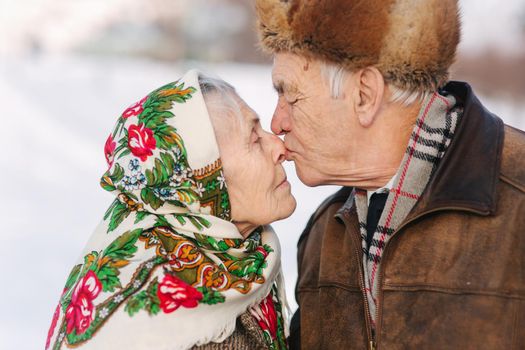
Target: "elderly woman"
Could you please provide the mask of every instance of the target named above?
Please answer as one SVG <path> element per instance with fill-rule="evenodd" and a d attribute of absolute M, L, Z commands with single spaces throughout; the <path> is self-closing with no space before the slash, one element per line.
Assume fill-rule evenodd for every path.
<path fill-rule="evenodd" d="M 286 306 L 281 280 L 280 247 L 276 235 L 266 224 L 289 216 L 296 207 L 282 164 L 284 148 L 280 139 L 262 129 L 256 114 L 240 99 L 231 86 L 217 79 L 207 78 L 191 70 L 180 80 L 157 89 L 126 110 L 118 120 L 105 145 L 108 169 L 101 179 L 102 187 L 116 196 L 67 280 L 49 330 L 46 348 L 59 349 L 69 347 L 93 349 L 286 349 L 284 317 Z"/>

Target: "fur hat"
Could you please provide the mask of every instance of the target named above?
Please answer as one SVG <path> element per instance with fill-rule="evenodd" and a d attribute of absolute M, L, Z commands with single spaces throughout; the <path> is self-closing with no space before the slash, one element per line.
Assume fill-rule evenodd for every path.
<path fill-rule="evenodd" d="M 287 51 L 340 64 L 351 71 L 373 65 L 379 69 L 388 83 L 409 91 L 434 91 L 445 84 L 448 79 L 448 69 L 453 62 L 460 36 L 460 24 L 457 0 L 265 0 L 257 0 L 256 5 L 260 38 L 263 47 L 272 52 Z"/>

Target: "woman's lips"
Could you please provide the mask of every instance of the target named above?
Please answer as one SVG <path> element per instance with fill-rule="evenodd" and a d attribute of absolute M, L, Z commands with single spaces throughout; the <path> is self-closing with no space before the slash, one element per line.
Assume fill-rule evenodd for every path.
<path fill-rule="evenodd" d="M 285 176 L 283 181 L 282 181 L 275 187 L 278 188 L 284 185 L 284 184 L 288 184 L 287 177 Z"/>
<path fill-rule="evenodd" d="M 287 148 L 285 150 L 285 158 L 287 161 L 291 161 L 292 159 L 291 155 L 292 155 L 293 152 Z"/>

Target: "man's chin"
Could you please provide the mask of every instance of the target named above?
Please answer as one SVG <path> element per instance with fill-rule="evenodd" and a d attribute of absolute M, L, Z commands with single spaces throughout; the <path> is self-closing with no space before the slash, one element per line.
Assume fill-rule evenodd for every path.
<path fill-rule="evenodd" d="M 296 169 L 296 173 L 301 182 L 305 185 L 309 187 L 316 187 L 322 185 L 323 185 L 322 179 L 318 176 L 315 176 L 310 169 L 306 171 L 301 171 L 303 170 L 299 167 L 298 167 L 296 161 L 295 163 Z"/>

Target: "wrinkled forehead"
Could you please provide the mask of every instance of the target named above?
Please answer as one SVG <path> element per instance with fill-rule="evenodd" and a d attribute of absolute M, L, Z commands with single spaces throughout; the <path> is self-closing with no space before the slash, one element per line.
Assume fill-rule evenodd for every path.
<path fill-rule="evenodd" d="M 252 128 L 259 120 L 257 113 L 240 97 L 235 93 L 230 96 L 215 92 L 205 97 L 212 122 L 218 136 L 227 136 L 233 133 L 243 133 Z"/>
<path fill-rule="evenodd" d="M 287 82 L 290 78 L 294 76 L 300 72 L 300 67 L 305 65 L 307 63 L 306 59 L 298 55 L 286 52 L 281 52 L 274 54 L 273 60 L 272 75 L 272 80 L 274 84 Z"/>
<path fill-rule="evenodd" d="M 246 127 L 252 128 L 255 123 L 256 125 L 259 121 L 259 117 L 257 113 L 243 100 L 239 98 L 240 99 L 241 121 L 242 125 Z"/>
<path fill-rule="evenodd" d="M 274 88 L 278 93 L 287 92 L 291 92 L 293 93 L 299 91 L 308 80 L 316 80 L 320 78 L 320 71 L 321 61 L 317 59 L 314 59 L 288 52 L 279 52 L 274 54 L 272 72 L 272 81 Z"/>

